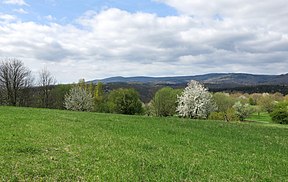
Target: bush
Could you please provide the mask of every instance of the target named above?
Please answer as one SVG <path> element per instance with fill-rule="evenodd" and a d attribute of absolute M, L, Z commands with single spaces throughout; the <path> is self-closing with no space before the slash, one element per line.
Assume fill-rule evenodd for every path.
<path fill-rule="evenodd" d="M 271 114 L 272 120 L 273 122 L 281 124 L 288 124 L 288 111 L 286 110 L 274 110 Z"/>
<path fill-rule="evenodd" d="M 272 121 L 276 123 L 283 124 L 288 124 L 288 102 L 279 102 L 275 107 L 273 111 L 270 115 L 272 117 Z"/>
<path fill-rule="evenodd" d="M 208 118 L 210 120 L 225 120 L 225 113 L 223 112 L 214 112 L 210 113 L 210 114 Z"/>
<path fill-rule="evenodd" d="M 225 112 L 213 112 L 209 115 L 208 119 L 211 120 L 224 120 L 228 122 L 229 121 L 238 121 L 239 119 L 239 118 L 236 114 L 234 109 L 232 108 L 229 109 Z"/>
<path fill-rule="evenodd" d="M 237 117 L 238 116 L 240 120 L 240 121 L 244 121 L 245 117 L 246 118 L 253 113 L 253 108 L 248 104 L 243 104 L 239 101 L 235 103 L 233 107 L 235 109 L 235 113 Z"/>
<path fill-rule="evenodd" d="M 227 118 L 226 117 L 227 121 L 239 121 L 240 120 L 238 116 L 236 114 L 235 110 L 232 108 L 231 108 L 227 110 L 226 114 Z"/>
<path fill-rule="evenodd" d="M 152 101 L 144 105 L 144 114 L 148 116 L 155 116 L 156 114 L 155 113 L 155 109 L 152 103 Z"/>
<path fill-rule="evenodd" d="M 118 90 L 114 90 L 109 94 L 108 99 L 108 104 L 110 112 L 114 113 L 123 114 L 130 114 L 128 115 L 140 114 L 143 112 L 142 105 L 142 103 L 139 98 L 139 94 L 133 89 L 116 89 Z"/>

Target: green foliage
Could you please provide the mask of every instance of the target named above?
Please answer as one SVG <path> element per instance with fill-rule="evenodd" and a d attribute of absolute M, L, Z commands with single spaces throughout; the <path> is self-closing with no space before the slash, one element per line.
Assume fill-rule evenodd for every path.
<path fill-rule="evenodd" d="M 114 90 L 109 94 L 108 99 L 108 103 L 109 109 L 111 113 L 126 114 L 131 115 L 135 114 L 139 114 L 143 112 L 142 105 L 141 101 L 140 101 L 138 93 L 133 89 L 116 89 L 118 90 Z"/>
<path fill-rule="evenodd" d="M 239 117 L 238 117 L 234 108 L 229 108 L 226 112 L 226 117 L 227 121 L 239 121 Z"/>
<path fill-rule="evenodd" d="M 225 111 L 227 112 L 213 112 L 210 114 L 208 119 L 211 120 L 217 120 L 232 121 L 238 121 L 239 119 L 239 118 L 236 114 L 234 109 L 232 108 L 230 108 Z"/>
<path fill-rule="evenodd" d="M 67 85 L 61 84 L 57 85 L 51 90 L 51 98 L 50 96 L 51 100 L 51 108 L 60 109 L 65 109 L 64 104 L 63 104 L 65 100 L 65 95 L 67 95 L 72 87 L 72 85 L 68 84 Z"/>
<path fill-rule="evenodd" d="M 277 103 L 272 113 L 270 114 L 272 118 L 272 121 L 276 123 L 283 124 L 288 124 L 288 102 L 281 102 Z"/>
<path fill-rule="evenodd" d="M 107 114 L 97 113 L 64 111 L 47 109 L 40 109 L 5 107 L 0 107 L 0 181 L 287 181 L 287 168 L 288 164 L 287 157 L 288 146 L 287 133 L 288 126 L 275 124 L 270 125 L 259 123 L 229 123 L 210 121 L 193 120 L 193 121 L 180 118 L 164 118 Z"/>
<path fill-rule="evenodd" d="M 259 101 L 259 105 L 262 109 L 262 110 L 267 112 L 270 113 L 272 112 L 275 104 L 275 100 L 273 99 L 272 95 L 268 94 L 263 94 L 262 99 L 261 97 Z"/>
<path fill-rule="evenodd" d="M 225 120 L 225 113 L 223 112 L 214 112 L 210 113 L 210 114 L 208 118 L 210 120 Z"/>
<path fill-rule="evenodd" d="M 172 89 L 174 88 L 169 87 L 165 87 L 157 91 L 152 101 L 152 106 L 154 109 L 156 117 L 157 116 L 164 116 L 164 117 L 168 116 L 172 116 L 175 114 L 177 105 L 177 94 L 180 92 L 177 90 Z"/>
<path fill-rule="evenodd" d="M 244 121 L 245 117 L 246 118 L 253 113 L 253 108 L 248 104 L 243 104 L 239 101 L 235 103 L 233 107 L 235 110 L 235 114 L 239 117 L 240 121 Z"/>
<path fill-rule="evenodd" d="M 250 97 L 248 102 L 249 102 L 250 105 L 256 105 L 256 101 L 251 97 Z"/>
<path fill-rule="evenodd" d="M 235 101 L 235 99 L 228 94 L 226 93 L 216 92 L 218 93 L 213 94 L 213 98 L 218 108 L 219 113 L 220 112 L 222 112 L 226 113 L 228 109 L 232 107 L 234 105 Z"/>
<path fill-rule="evenodd" d="M 107 102 L 107 95 L 104 94 L 104 84 L 102 82 L 98 82 L 94 92 L 94 98 L 95 102 L 94 109 L 96 112 L 109 112 L 109 108 Z"/>
<path fill-rule="evenodd" d="M 97 100 L 101 100 L 104 95 L 104 84 L 102 82 L 98 82 L 96 87 L 95 90 L 94 98 Z"/>
<path fill-rule="evenodd" d="M 143 107 L 144 111 L 143 112 L 148 116 L 155 116 L 156 114 L 155 113 L 155 109 L 152 103 L 152 101 L 144 105 L 144 109 Z"/>

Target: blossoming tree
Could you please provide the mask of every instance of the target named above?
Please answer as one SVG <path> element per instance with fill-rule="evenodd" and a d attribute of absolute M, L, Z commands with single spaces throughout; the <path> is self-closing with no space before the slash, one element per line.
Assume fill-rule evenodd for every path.
<path fill-rule="evenodd" d="M 180 116 L 184 117 L 193 118 L 204 118 L 206 119 L 209 115 L 209 114 L 217 109 L 217 107 L 215 103 L 212 98 L 212 96 L 208 91 L 208 89 L 198 82 L 193 80 L 191 80 L 188 84 L 188 85 L 184 90 L 182 94 L 183 95 L 178 96 L 178 103 L 177 112 L 178 112 Z"/>

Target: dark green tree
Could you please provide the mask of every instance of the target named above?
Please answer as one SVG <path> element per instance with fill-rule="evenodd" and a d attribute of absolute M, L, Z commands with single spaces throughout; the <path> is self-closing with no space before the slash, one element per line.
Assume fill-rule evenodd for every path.
<path fill-rule="evenodd" d="M 165 87 L 157 91 L 153 99 L 152 100 L 152 107 L 154 107 L 154 111 L 156 116 L 164 116 L 164 117 L 168 116 L 172 116 L 175 114 L 177 105 L 177 94 L 181 94 L 181 91 L 177 90 L 172 89 L 174 88 L 169 87 Z"/>
<path fill-rule="evenodd" d="M 281 124 L 288 124 L 288 102 L 286 101 L 282 101 L 284 102 L 280 102 L 276 104 L 274 108 L 272 113 L 270 113 L 273 122 Z"/>
<path fill-rule="evenodd" d="M 139 94 L 133 89 L 125 89 L 119 88 L 121 89 L 114 90 L 109 94 L 108 99 L 108 104 L 110 112 L 115 113 L 123 114 L 127 114 L 131 115 L 138 114 L 142 113 L 142 104 L 139 98 Z"/>

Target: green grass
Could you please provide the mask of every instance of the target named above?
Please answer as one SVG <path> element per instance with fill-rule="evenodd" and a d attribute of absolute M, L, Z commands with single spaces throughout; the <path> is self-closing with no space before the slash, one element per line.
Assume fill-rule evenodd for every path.
<path fill-rule="evenodd" d="M 264 112 L 260 112 L 262 113 L 257 114 L 259 113 L 254 113 L 248 118 L 246 120 L 259 122 L 268 123 L 272 123 L 272 120 L 270 115 L 268 114 L 270 113 Z"/>
<path fill-rule="evenodd" d="M 259 123 L 230 123 L 211 121 L 202 121 L 174 118 L 158 118 L 139 116 L 129 116 L 108 114 L 86 113 L 52 110 L 8 107 L 0 107 L 0 180 L 5 181 L 112 181 L 288 181 L 288 127 L 280 125 L 267 125 Z"/>

